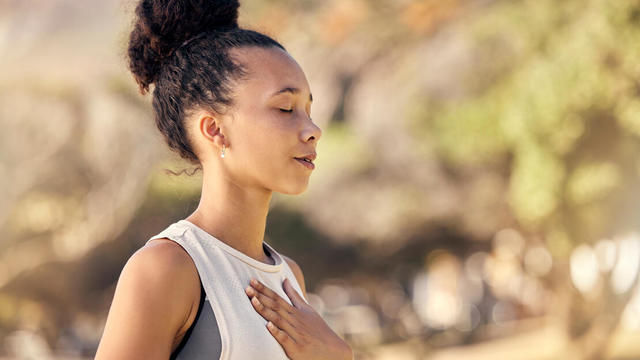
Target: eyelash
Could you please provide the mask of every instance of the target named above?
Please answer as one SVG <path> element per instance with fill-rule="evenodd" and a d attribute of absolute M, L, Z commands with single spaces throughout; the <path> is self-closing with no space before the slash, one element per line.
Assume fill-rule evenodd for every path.
<path fill-rule="evenodd" d="M 288 109 L 290 110 L 284 109 L 280 109 L 282 108 L 278 109 L 282 112 L 287 113 L 292 113 L 293 111 L 293 109 Z M 313 121 L 311 118 L 310 119 Z"/>

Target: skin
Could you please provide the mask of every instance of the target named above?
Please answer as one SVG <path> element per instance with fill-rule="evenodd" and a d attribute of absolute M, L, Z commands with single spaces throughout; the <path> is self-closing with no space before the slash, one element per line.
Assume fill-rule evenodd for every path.
<path fill-rule="evenodd" d="M 312 96 L 304 72 L 289 54 L 277 48 L 244 47 L 231 50 L 231 55 L 246 67 L 249 76 L 233 84 L 235 105 L 221 115 L 202 108 L 192 109 L 187 120 L 187 132 L 203 169 L 202 195 L 197 209 L 186 219 L 238 250 L 257 260 L 271 264 L 273 260 L 263 251 L 263 241 L 270 200 L 274 191 L 295 195 L 306 190 L 312 171 L 293 158 L 314 152 L 323 131 L 310 118 Z M 194 262 L 182 247 L 168 238 L 152 240 L 133 254 L 122 270 L 95 359 L 167 359 L 180 342 L 196 317 L 200 294 L 200 281 Z M 353 352 L 347 343 L 334 333 L 315 310 L 302 299 L 307 297 L 303 273 L 296 262 L 284 255 L 304 293 L 301 297 L 286 280 L 282 286 L 293 305 L 289 304 L 272 290 L 260 283 L 247 284 L 246 295 L 251 298 L 254 310 L 275 326 L 265 328 L 278 341 L 290 359 L 353 359 Z M 225 158 L 219 157 L 224 144 Z"/>

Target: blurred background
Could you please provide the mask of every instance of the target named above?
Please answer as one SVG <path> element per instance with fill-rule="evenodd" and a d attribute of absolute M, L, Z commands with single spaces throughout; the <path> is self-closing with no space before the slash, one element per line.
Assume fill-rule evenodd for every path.
<path fill-rule="evenodd" d="M 265 241 L 301 264 L 312 304 L 334 330 L 351 343 L 358 359 L 640 359 L 640 183 L 640 2 L 631 0 L 242 0 L 240 24 L 275 36 L 305 69 L 314 96 L 313 119 L 324 130 L 308 191 L 298 196 L 274 194 Z M 129 0 L 0 0 L 0 359 L 90 359 L 95 354 L 120 271 L 129 256 L 150 237 L 195 210 L 199 196 L 201 174 L 168 150 L 153 122 L 149 96 L 140 96 L 126 65 L 126 47 L 135 1 Z"/>

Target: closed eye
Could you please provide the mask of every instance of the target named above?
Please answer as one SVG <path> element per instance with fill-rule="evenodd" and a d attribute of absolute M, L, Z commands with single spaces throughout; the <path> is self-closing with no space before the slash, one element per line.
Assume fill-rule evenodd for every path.
<path fill-rule="evenodd" d="M 280 109 L 280 111 L 288 113 L 290 113 L 294 110 L 292 109 Z"/>

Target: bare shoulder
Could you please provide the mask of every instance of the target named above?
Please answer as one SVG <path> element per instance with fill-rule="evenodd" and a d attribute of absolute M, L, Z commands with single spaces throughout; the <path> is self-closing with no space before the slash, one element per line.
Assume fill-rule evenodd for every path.
<path fill-rule="evenodd" d="M 184 323 L 190 314 L 194 304 L 197 308 L 200 292 L 200 281 L 196 266 L 192 259 L 185 249 L 177 243 L 166 238 L 162 238 L 150 242 L 135 252 L 128 261 L 123 270 L 120 277 L 129 276 L 133 282 L 138 282 L 138 291 L 146 288 L 156 301 L 155 295 L 164 299 L 157 302 L 164 305 L 170 305 L 167 309 L 173 311 L 180 323 Z"/>
<path fill-rule="evenodd" d="M 281 254 L 283 258 L 287 263 L 296 277 L 297 280 L 303 292 L 304 297 L 307 298 L 306 289 L 303 272 L 302 271 L 300 267 L 294 260 L 289 257 L 282 254 Z"/>
<path fill-rule="evenodd" d="M 127 261 L 120 276 L 119 282 L 124 279 L 139 283 L 138 286 L 170 295 L 181 293 L 193 294 L 196 290 L 199 294 L 198 274 L 195 265 L 186 250 L 177 243 L 168 239 L 159 239 L 150 242 L 135 252 Z"/>
<path fill-rule="evenodd" d="M 135 252 L 128 260 L 124 266 L 117 283 L 115 292 L 102 337 L 96 355 L 96 359 L 108 359 L 112 358 L 125 359 L 167 359 L 176 344 L 176 336 L 182 332 L 191 316 L 199 298 L 199 287 L 197 271 L 191 258 L 179 244 L 167 239 L 158 239 L 150 242 Z"/>
<path fill-rule="evenodd" d="M 160 238 L 152 241 L 139 249 L 132 255 L 127 264 L 135 262 L 157 266 L 160 268 L 153 268 L 158 271 L 175 272 L 178 270 L 178 276 L 181 275 L 197 274 L 195 266 L 192 259 L 184 248 L 174 241 L 164 238 Z"/>

